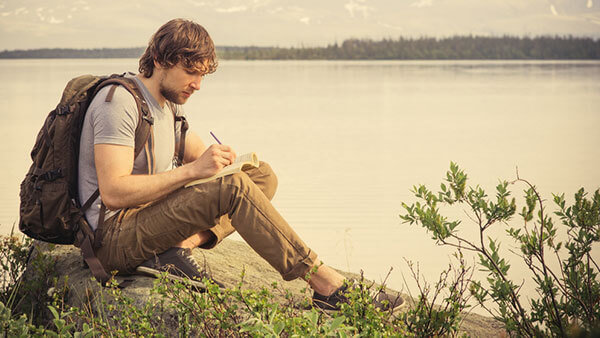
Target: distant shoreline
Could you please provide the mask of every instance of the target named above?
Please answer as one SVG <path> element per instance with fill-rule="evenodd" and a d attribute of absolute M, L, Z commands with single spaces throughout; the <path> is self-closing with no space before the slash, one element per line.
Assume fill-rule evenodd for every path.
<path fill-rule="evenodd" d="M 406 38 L 377 40 L 363 39 L 352 39 L 322 47 L 304 47 L 296 48 L 248 46 L 244 47 L 226 46 L 217 46 L 218 57 L 223 60 L 596 60 L 600 59 L 600 39 L 573 37 L 544 37 L 526 38 L 505 36 L 501 37 L 456 36 L 442 39 L 430 38 Z M 131 48 L 108 48 L 86 49 L 52 48 L 4 51 L 0 51 L 0 59 L 52 59 L 75 58 L 79 59 L 92 58 L 138 58 L 144 51 L 145 47 L 135 47 Z"/>

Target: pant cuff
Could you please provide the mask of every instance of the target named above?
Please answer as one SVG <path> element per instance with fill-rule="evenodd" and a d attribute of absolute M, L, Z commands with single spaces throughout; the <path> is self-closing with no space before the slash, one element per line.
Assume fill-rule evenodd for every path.
<path fill-rule="evenodd" d="M 222 235 L 220 238 L 216 231 L 212 231 L 214 230 L 212 229 L 205 230 L 210 233 L 211 237 L 208 241 L 201 245 L 199 247 L 203 249 L 211 249 L 213 248 L 222 241 L 224 237 Z"/>
<path fill-rule="evenodd" d="M 303 278 L 310 272 L 311 268 L 315 265 L 317 258 L 316 253 L 309 249 L 310 250 L 308 256 L 304 258 L 293 267 L 289 272 L 282 274 L 282 278 L 286 281 L 290 281 L 299 278 Z"/>

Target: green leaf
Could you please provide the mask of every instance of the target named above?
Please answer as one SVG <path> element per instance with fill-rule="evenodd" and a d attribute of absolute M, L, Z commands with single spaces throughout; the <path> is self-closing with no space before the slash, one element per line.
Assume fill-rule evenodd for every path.
<path fill-rule="evenodd" d="M 55 319 L 59 319 L 60 317 L 57 310 L 51 305 L 48 306 L 48 307 L 51 312 L 52 312 L 53 316 Z"/>
<path fill-rule="evenodd" d="M 339 316 L 341 317 L 337 317 L 332 320 L 330 326 L 331 331 L 333 331 L 337 330 L 339 326 L 343 323 L 346 318 L 343 316 Z"/>
<path fill-rule="evenodd" d="M 273 329 L 276 334 L 276 335 L 280 335 L 281 333 L 285 327 L 285 323 L 281 321 L 274 323 L 274 327 Z"/>

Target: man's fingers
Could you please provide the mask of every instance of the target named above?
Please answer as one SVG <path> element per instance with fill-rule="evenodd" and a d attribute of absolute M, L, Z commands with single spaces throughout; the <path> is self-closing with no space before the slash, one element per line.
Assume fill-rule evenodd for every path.
<path fill-rule="evenodd" d="M 221 165 L 226 166 L 231 164 L 235 161 L 236 155 L 230 146 L 226 145 L 214 144 L 209 147 L 215 162 Z"/>
<path fill-rule="evenodd" d="M 214 157 L 216 162 L 224 166 L 226 166 L 232 164 L 235 158 L 235 154 L 233 154 L 230 152 L 220 151 L 216 153 Z"/>
<path fill-rule="evenodd" d="M 224 151 L 228 152 L 232 151 L 232 148 L 230 146 L 222 144 L 218 145 L 213 145 L 217 147 L 222 151 Z"/>
<path fill-rule="evenodd" d="M 227 159 L 231 162 L 228 164 L 232 164 L 235 160 L 236 154 L 232 151 L 230 152 L 225 153 L 227 157 Z"/>
<path fill-rule="evenodd" d="M 223 158 L 221 158 L 217 160 L 215 164 L 218 171 L 222 169 L 228 165 L 229 165 L 229 161 Z"/>
<path fill-rule="evenodd" d="M 221 156 L 229 160 L 229 164 L 233 163 L 235 161 L 236 155 L 232 148 L 230 146 L 226 145 L 219 145 L 219 149 L 221 150 Z"/>

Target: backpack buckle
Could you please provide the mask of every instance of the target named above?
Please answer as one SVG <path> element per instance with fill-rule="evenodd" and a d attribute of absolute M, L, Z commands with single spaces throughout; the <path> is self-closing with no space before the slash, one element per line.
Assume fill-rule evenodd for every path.
<path fill-rule="evenodd" d="M 69 109 L 68 106 L 61 105 L 60 107 L 59 105 L 55 111 L 56 115 L 65 115 L 69 113 Z"/>
<path fill-rule="evenodd" d="M 145 114 L 144 114 L 142 118 L 146 121 L 151 125 L 155 124 L 154 123 L 154 121 L 153 117 L 149 116 Z"/>
<path fill-rule="evenodd" d="M 62 171 L 61 168 L 58 168 L 58 169 L 45 172 L 45 173 L 39 176 L 42 179 L 48 182 L 50 182 L 63 177 Z"/>

